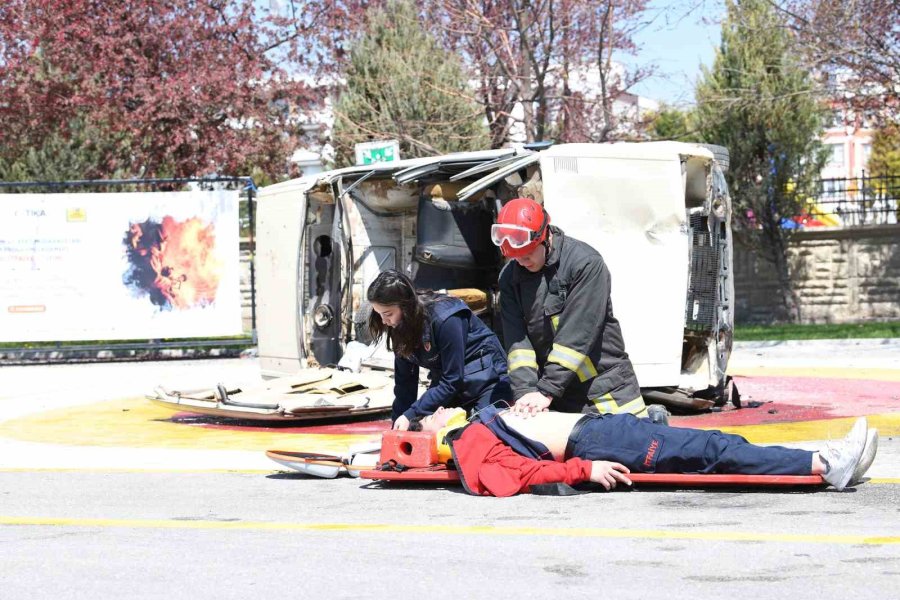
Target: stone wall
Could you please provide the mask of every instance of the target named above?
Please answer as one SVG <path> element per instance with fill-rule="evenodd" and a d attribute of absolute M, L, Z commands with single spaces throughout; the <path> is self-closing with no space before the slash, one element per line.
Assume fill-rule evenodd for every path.
<path fill-rule="evenodd" d="M 789 251 L 791 274 L 801 305 L 801 318 L 804 323 L 852 323 L 874 320 L 900 320 L 900 224 L 873 227 L 844 229 L 812 229 L 795 232 Z M 754 252 L 736 243 L 734 262 L 735 273 L 736 319 L 738 323 L 771 323 L 785 318 L 778 294 L 777 281 L 773 266 Z"/>

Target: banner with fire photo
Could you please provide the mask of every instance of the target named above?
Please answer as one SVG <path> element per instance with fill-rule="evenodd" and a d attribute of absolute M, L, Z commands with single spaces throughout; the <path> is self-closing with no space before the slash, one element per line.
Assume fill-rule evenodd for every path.
<path fill-rule="evenodd" d="M 238 191 L 190 191 L 186 192 L 0 194 L 0 341 L 7 342 L 185 338 L 236 335 L 242 334 L 239 276 Z"/>

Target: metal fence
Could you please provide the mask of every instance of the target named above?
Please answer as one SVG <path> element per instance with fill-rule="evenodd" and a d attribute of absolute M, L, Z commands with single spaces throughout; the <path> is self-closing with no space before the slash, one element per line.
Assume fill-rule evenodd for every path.
<path fill-rule="evenodd" d="M 810 208 L 810 216 L 819 220 L 825 225 L 849 227 L 871 225 L 897 224 L 900 220 L 900 175 L 871 177 L 863 173 L 862 177 L 839 179 L 823 179 L 818 182 L 819 188 L 816 205 Z"/>

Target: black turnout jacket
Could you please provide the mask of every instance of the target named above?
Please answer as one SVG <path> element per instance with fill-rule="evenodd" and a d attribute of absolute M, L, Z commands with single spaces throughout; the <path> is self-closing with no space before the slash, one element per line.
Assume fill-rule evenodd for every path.
<path fill-rule="evenodd" d="M 504 345 L 507 352 L 509 372 L 516 400 L 527 392 L 538 391 L 553 398 L 551 409 L 568 412 L 629 412 L 644 417 L 646 411 L 632 365 L 625 350 L 620 324 L 614 316 L 610 298 L 611 286 L 610 274 L 600 254 L 586 243 L 568 237 L 557 227 L 551 226 L 552 241 L 545 266 L 540 272 L 532 273 L 511 260 L 502 270 L 499 282 Z"/>

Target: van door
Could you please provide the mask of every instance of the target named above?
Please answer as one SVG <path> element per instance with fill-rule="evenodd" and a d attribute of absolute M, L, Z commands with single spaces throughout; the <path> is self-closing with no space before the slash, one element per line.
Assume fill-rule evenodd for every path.
<path fill-rule="evenodd" d="M 309 225 L 305 236 L 308 256 L 307 260 L 309 276 L 307 305 L 312 311 L 312 324 L 310 337 L 311 353 L 319 364 L 325 366 L 336 365 L 340 357 L 340 346 L 339 342 L 341 319 L 341 239 L 335 239 L 335 222 L 336 204 L 323 208 L 323 218 L 321 223 Z"/>
<path fill-rule="evenodd" d="M 257 326 L 259 358 L 263 377 L 275 377 L 294 372 L 302 367 L 301 361 L 305 356 L 303 345 L 303 294 L 304 284 L 303 261 L 305 254 L 301 241 L 305 225 L 306 193 L 315 183 L 314 176 L 265 187 L 260 190 L 256 215 L 256 232 L 257 238 L 255 262 L 257 295 Z"/>

